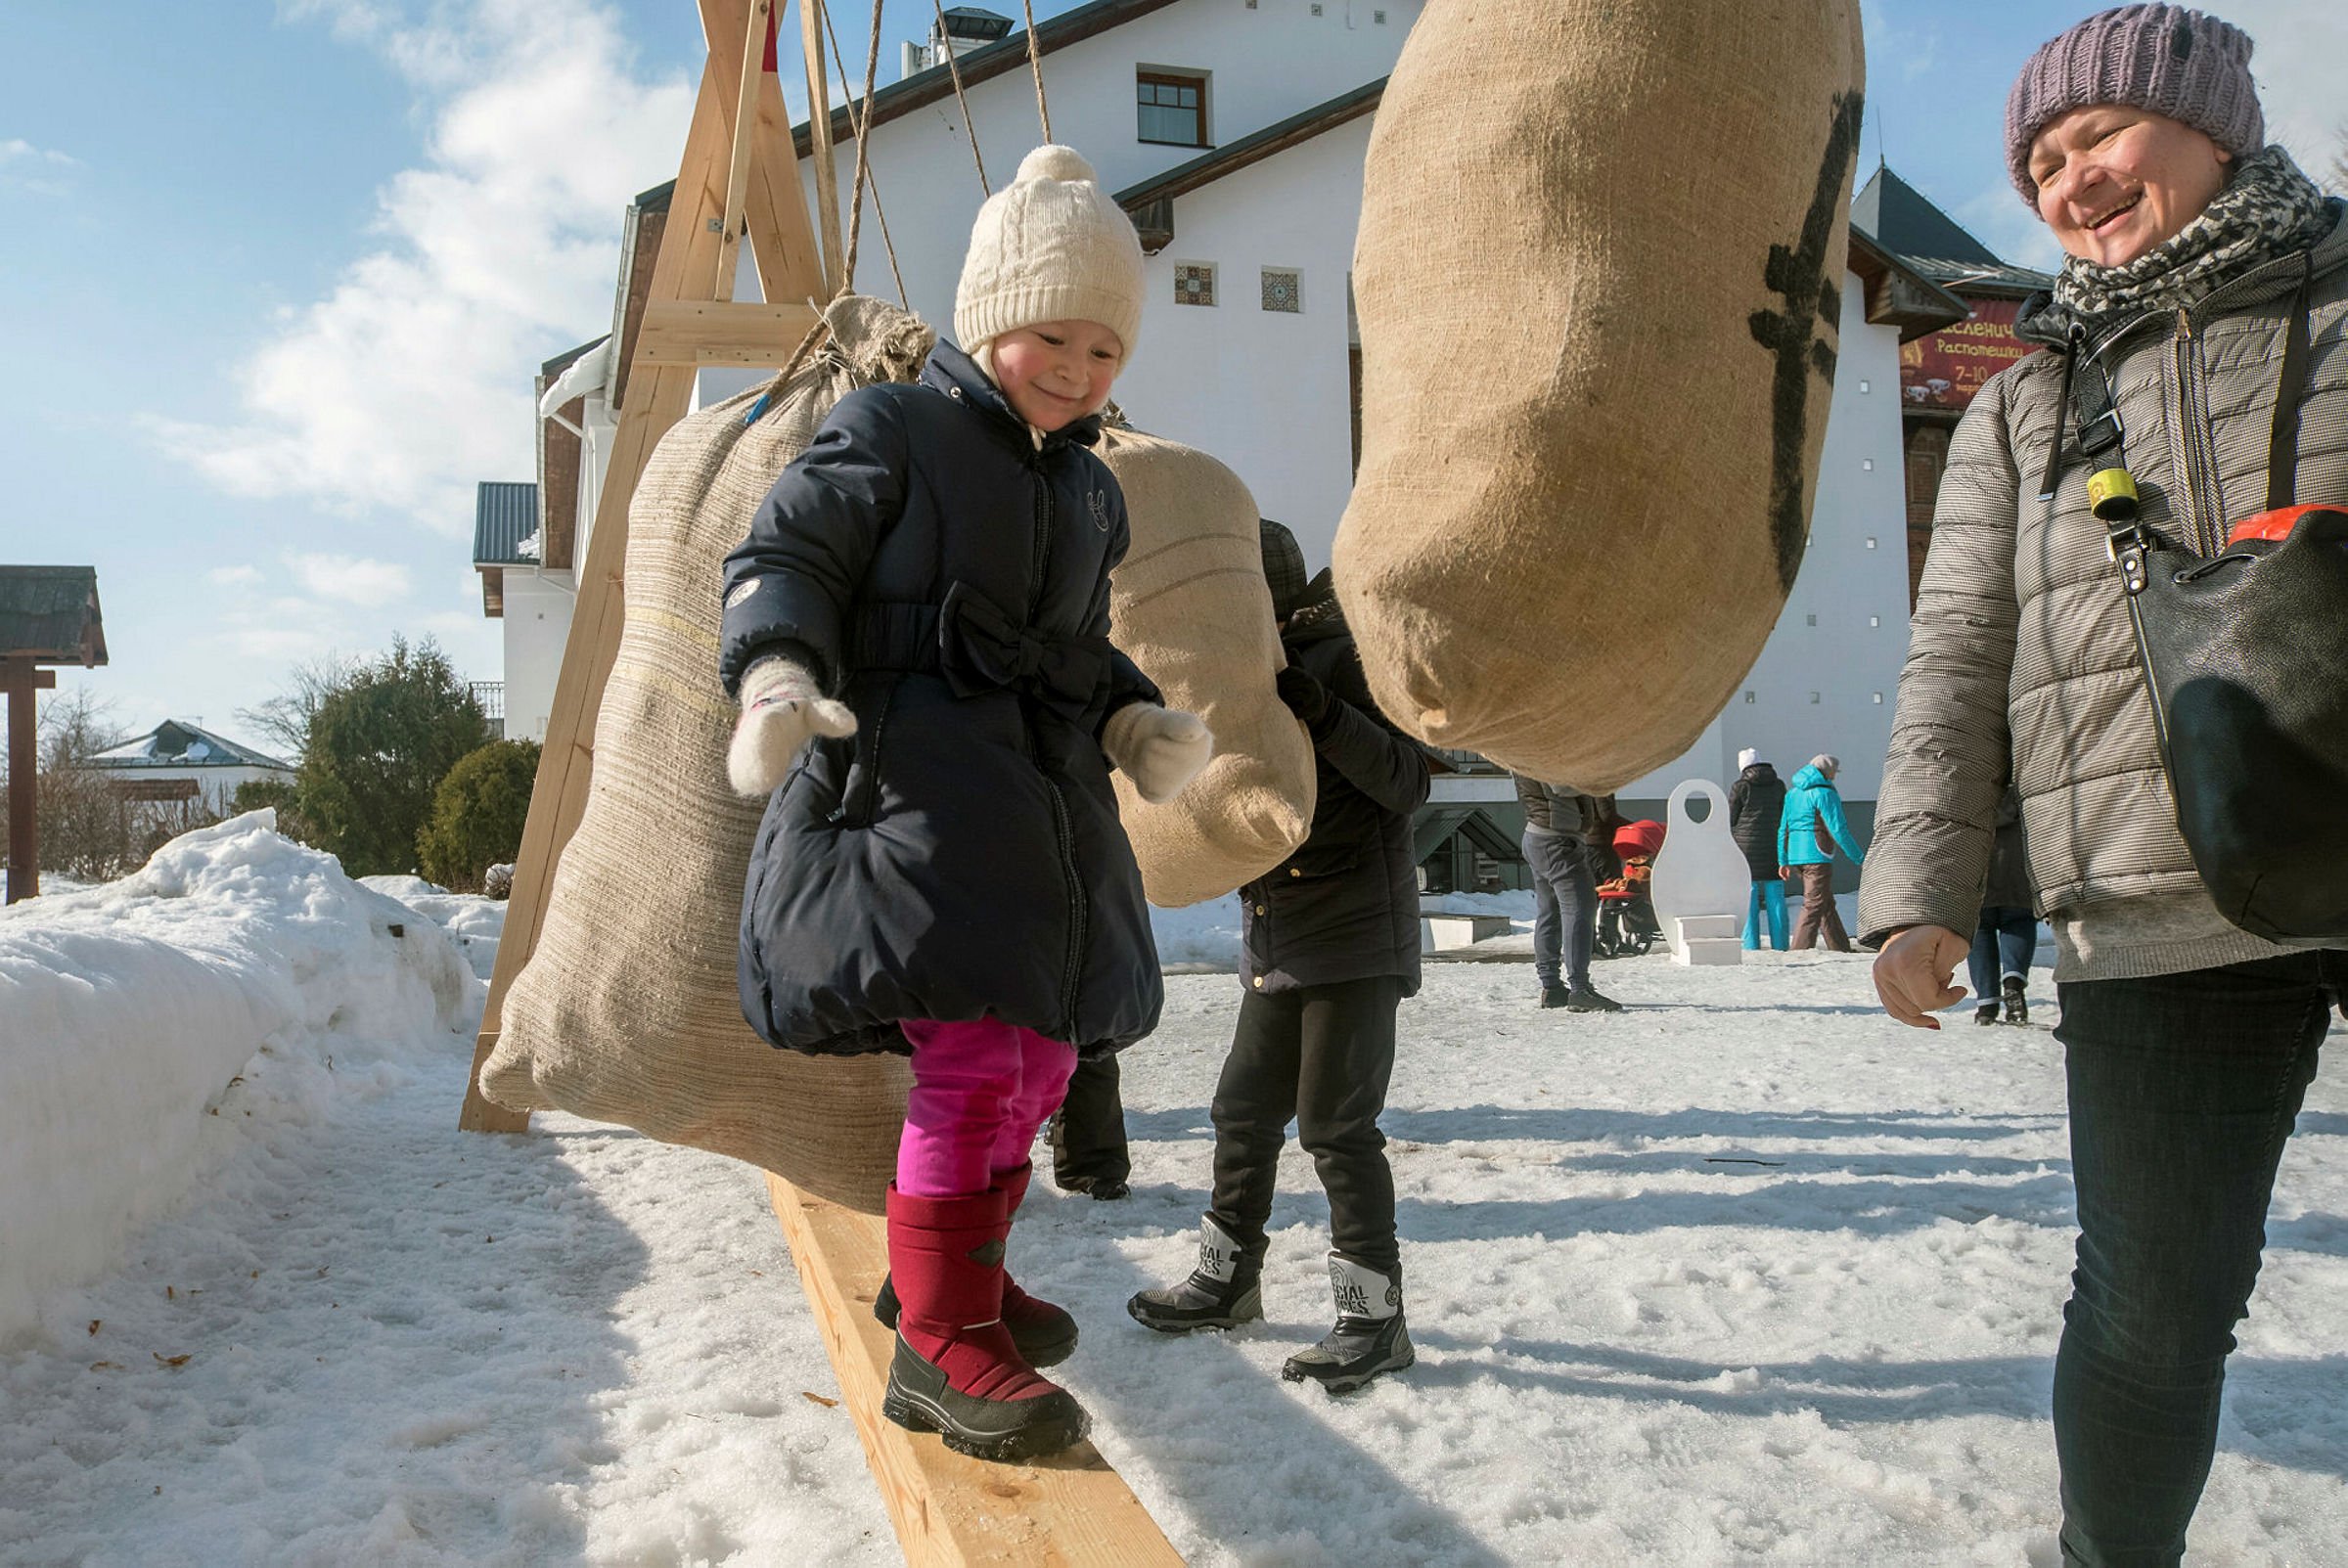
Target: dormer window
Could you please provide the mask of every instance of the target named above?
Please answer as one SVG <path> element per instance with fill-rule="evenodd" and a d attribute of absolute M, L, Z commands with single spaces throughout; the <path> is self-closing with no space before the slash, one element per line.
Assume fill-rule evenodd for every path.
<path fill-rule="evenodd" d="M 1151 67 L 1137 69 L 1137 136 L 1144 143 L 1198 148 L 1208 148 L 1206 112 L 1207 78 L 1205 74 Z"/>

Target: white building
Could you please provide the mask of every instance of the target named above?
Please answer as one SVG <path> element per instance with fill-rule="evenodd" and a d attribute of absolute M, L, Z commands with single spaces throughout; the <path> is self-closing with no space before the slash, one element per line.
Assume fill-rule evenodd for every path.
<path fill-rule="evenodd" d="M 113 787 L 132 801 L 159 803 L 197 802 L 215 815 L 228 815 L 238 786 L 259 781 L 294 782 L 294 766 L 242 745 L 185 720 L 166 720 L 145 735 L 94 755 L 86 765 L 107 777 Z"/>
<path fill-rule="evenodd" d="M 1082 150 L 1136 221 L 1149 258 L 1146 323 L 1116 398 L 1137 426 L 1214 453 L 1246 480 L 1264 514 L 1292 527 L 1315 569 L 1326 563 L 1350 488 L 1357 436 L 1358 347 L 1349 310 L 1349 276 L 1370 129 L 1384 83 L 1423 0 L 1096 0 L 1037 24 L 1054 138 Z M 1842 789 L 1862 827 L 1871 820 L 1908 617 L 1898 353 L 1901 338 L 1963 317 L 1963 305 L 1859 237 L 1843 293 L 1842 347 L 1809 551 L 1784 616 L 1738 696 L 1686 757 L 1623 791 L 1626 801 L 1657 802 L 1679 779 L 1698 775 L 1728 782 L 1738 748 L 1753 744 L 1788 774 L 1819 750 L 1843 757 Z M 955 86 L 942 66 L 904 78 L 875 95 L 870 161 L 912 308 L 950 331 L 954 291 L 971 224 L 983 198 Z M 1023 31 L 956 55 L 986 174 L 999 187 L 1041 137 Z M 649 275 L 646 234 L 665 188 L 632 209 L 615 330 L 622 351 L 597 370 L 573 417 L 595 448 L 593 414 L 620 403 L 631 276 Z M 897 294 L 869 200 L 857 286 L 883 298 Z M 518 653 L 516 612 L 509 606 L 509 734 L 531 733 L 516 690 L 543 655 Z M 832 116 L 839 189 L 851 190 L 857 150 L 846 108 Z M 704 403 L 757 382 L 760 372 L 708 371 L 700 380 Z M 964 6 L 951 25 L 983 32 L 988 13 Z M 592 460 L 571 508 L 592 513 Z M 756 276 L 745 255 L 737 296 L 756 298 Z M 541 573 L 552 580 L 558 558 L 551 539 Z"/>

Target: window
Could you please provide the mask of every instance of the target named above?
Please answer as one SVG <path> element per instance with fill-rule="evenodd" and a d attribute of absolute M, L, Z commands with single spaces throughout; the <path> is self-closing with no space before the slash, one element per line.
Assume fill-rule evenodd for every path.
<path fill-rule="evenodd" d="M 1301 295 L 1300 273 L 1294 269 L 1262 269 L 1260 289 L 1261 309 L 1268 312 L 1301 313 Z"/>
<path fill-rule="evenodd" d="M 1177 304 L 1207 306 L 1215 306 L 1215 267 L 1211 264 L 1176 264 L 1175 269 L 1175 299 Z"/>
<path fill-rule="evenodd" d="M 1137 72 L 1137 136 L 1144 143 L 1207 148 L 1205 102 L 1206 77 L 1199 75 L 1144 69 Z"/>

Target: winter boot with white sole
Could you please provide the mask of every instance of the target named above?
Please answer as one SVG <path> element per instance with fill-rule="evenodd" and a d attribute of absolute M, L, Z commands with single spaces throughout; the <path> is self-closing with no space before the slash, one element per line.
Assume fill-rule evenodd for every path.
<path fill-rule="evenodd" d="M 1186 1280 L 1170 1288 L 1139 1292 L 1128 1301 L 1128 1312 L 1145 1326 L 1163 1332 L 1178 1333 L 1202 1328 L 1230 1328 L 1261 1317 L 1260 1257 L 1249 1257 L 1211 1216 L 1202 1217 L 1197 1267 Z"/>
<path fill-rule="evenodd" d="M 1356 1390 L 1384 1372 L 1412 1366 L 1416 1357 L 1405 1326 L 1399 1272 L 1389 1277 L 1332 1253 L 1328 1257 L 1337 1319 L 1334 1328 L 1319 1344 L 1288 1359 L 1283 1368 L 1283 1378 L 1289 1381 L 1315 1380 L 1332 1394 Z"/>

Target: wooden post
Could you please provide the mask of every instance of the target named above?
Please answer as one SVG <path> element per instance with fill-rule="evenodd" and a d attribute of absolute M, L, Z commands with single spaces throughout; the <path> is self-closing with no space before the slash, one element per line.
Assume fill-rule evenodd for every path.
<path fill-rule="evenodd" d="M 843 251 L 825 49 L 822 0 L 800 0 L 804 64 L 810 105 L 808 125 L 822 246 L 823 273 L 827 297 L 841 286 Z"/>
<path fill-rule="evenodd" d="M 12 904 L 39 894 L 38 798 L 39 794 L 36 691 L 56 687 L 56 672 L 37 668 L 29 658 L 0 659 L 7 695 L 7 738 L 9 764 L 9 863 L 5 903 Z"/>

